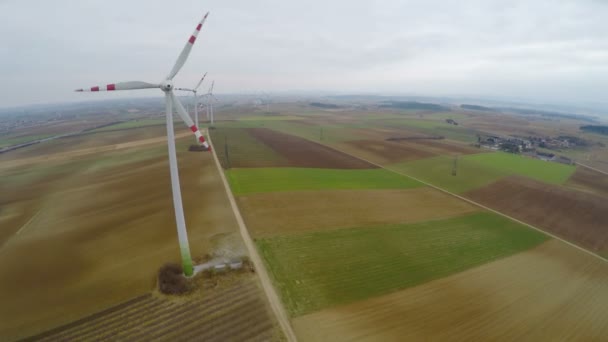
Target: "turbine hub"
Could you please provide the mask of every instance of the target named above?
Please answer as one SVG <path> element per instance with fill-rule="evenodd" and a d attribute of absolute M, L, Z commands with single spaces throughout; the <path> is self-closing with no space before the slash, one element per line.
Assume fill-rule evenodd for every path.
<path fill-rule="evenodd" d="M 166 80 L 161 83 L 161 89 L 166 92 L 172 91 L 174 87 L 173 84 L 174 83 L 170 80 Z"/>

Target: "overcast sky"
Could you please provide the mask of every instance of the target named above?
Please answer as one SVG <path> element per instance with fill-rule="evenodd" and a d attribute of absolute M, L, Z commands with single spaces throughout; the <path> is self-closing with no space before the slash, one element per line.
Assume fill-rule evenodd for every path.
<path fill-rule="evenodd" d="M 130 80 L 158 82 L 165 77 L 203 13 L 212 11 L 187 63 L 175 80 L 177 86 L 193 86 L 206 70 L 215 81 L 217 93 L 273 91 L 326 91 L 388 94 L 492 96 L 550 102 L 608 102 L 608 1 L 561 1 L 557 0 L 511 1 L 402 1 L 310 0 L 297 2 L 281 0 L 162 1 L 66 0 L 0 0 L 0 77 L 1 81 L 0 107 L 26 104 L 135 96 L 162 96 L 159 90 L 134 91 L 127 94 L 85 94 L 72 92 L 77 88 Z"/>

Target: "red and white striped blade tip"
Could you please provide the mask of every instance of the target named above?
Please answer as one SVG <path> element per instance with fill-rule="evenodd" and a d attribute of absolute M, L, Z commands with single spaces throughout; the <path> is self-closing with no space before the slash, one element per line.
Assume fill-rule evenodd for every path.
<path fill-rule="evenodd" d="M 93 86 L 95 87 L 77 89 L 74 91 L 79 92 L 91 92 L 108 91 L 125 90 L 146 89 L 155 88 L 159 88 L 161 85 L 137 81 L 130 82 L 124 82 L 118 83 L 108 84 L 104 86 Z"/>
<path fill-rule="evenodd" d="M 182 50 L 178 58 L 170 72 L 167 77 L 168 80 L 172 80 L 177 74 L 185 63 L 197 38 L 197 37 L 209 14 L 208 11 L 198 24 Z"/>

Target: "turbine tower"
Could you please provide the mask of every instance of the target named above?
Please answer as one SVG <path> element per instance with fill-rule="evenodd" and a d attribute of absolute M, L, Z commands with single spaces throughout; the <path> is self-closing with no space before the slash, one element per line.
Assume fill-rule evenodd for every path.
<path fill-rule="evenodd" d="M 177 113 L 194 134 L 201 145 L 210 150 L 210 147 L 199 130 L 197 125 L 194 124 L 181 103 L 173 92 L 174 86 L 172 81 L 185 63 L 189 55 L 199 33 L 206 20 L 209 12 L 203 17 L 186 43 L 171 71 L 161 82 L 156 84 L 138 81 L 125 82 L 109 84 L 105 86 L 97 86 L 86 89 L 78 89 L 77 92 L 89 92 L 127 90 L 160 88 L 164 92 L 166 107 L 166 121 L 168 150 L 174 209 L 179 243 L 183 269 L 185 275 L 190 277 L 193 273 L 193 268 L 184 216 L 178 170 L 173 123 L 173 112 L 175 109 Z"/>
<path fill-rule="evenodd" d="M 201 85 L 205 78 L 207 74 L 208 73 L 205 73 L 197 85 L 193 89 L 187 88 L 174 88 L 177 90 L 185 91 L 189 91 L 193 93 L 194 97 L 194 110 L 195 118 L 194 122 L 197 127 L 199 127 L 198 110 L 198 98 L 197 93 L 198 89 Z"/>
<path fill-rule="evenodd" d="M 209 121 L 210 119 L 210 127 L 214 127 L 214 116 L 213 105 L 212 101 L 218 102 L 216 101 L 218 101 L 216 97 L 213 94 L 214 85 L 214 81 L 212 81 L 212 83 L 207 93 L 208 94 L 205 94 L 207 102 L 207 117 Z"/>

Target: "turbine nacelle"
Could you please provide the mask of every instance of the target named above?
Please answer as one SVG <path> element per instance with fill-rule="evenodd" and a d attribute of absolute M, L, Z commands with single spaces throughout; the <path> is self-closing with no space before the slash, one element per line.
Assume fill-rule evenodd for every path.
<path fill-rule="evenodd" d="M 173 90 L 174 88 L 173 82 L 170 80 L 164 80 L 160 85 L 161 90 L 165 91 L 163 92 L 168 92 Z"/>

